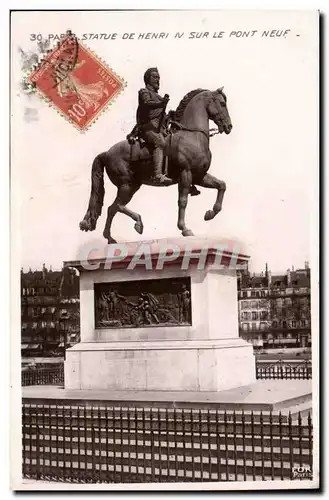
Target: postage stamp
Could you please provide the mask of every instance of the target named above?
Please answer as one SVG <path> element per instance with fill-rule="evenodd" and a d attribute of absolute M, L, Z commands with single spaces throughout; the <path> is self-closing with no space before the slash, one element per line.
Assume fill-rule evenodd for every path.
<path fill-rule="evenodd" d="M 75 35 L 68 31 L 66 35 L 53 49 L 49 50 L 45 56 L 34 68 L 28 79 L 29 83 L 35 87 L 37 91 L 47 103 L 51 104 L 57 111 L 81 131 L 85 131 L 97 120 L 100 115 L 114 100 L 126 85 L 125 81 L 120 77 L 89 49 L 82 44 Z"/>

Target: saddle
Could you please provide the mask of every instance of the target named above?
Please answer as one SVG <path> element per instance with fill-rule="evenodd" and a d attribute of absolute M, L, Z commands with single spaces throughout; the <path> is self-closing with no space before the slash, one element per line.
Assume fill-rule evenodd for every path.
<path fill-rule="evenodd" d="M 126 136 L 127 140 L 131 147 L 131 162 L 145 160 L 143 161 L 151 160 L 152 156 L 152 148 L 143 138 L 139 130 L 138 125 L 135 125 L 131 133 Z M 166 158 L 170 143 L 171 137 L 179 128 L 177 127 L 178 123 L 174 121 L 174 111 L 169 111 L 165 122 L 162 127 L 163 132 L 165 137 L 166 144 L 164 150 L 164 155 Z"/>
<path fill-rule="evenodd" d="M 133 141 L 128 141 L 130 144 L 130 156 L 131 162 L 144 161 L 153 161 L 152 157 L 153 150 L 152 146 L 147 143 L 143 138 L 137 138 Z M 165 137 L 166 144 L 164 150 L 164 157 L 168 157 L 169 141 L 169 136 Z"/>
<path fill-rule="evenodd" d="M 127 137 L 128 142 L 130 145 L 130 158 L 132 162 L 141 161 L 145 161 L 152 160 L 152 154 L 153 150 L 152 146 L 147 143 L 139 134 L 134 136 L 133 137 L 130 133 Z M 168 132 L 168 134 L 165 138 L 164 157 L 168 156 L 168 152 L 170 140 L 170 136 L 172 135 L 172 132 Z"/>
<path fill-rule="evenodd" d="M 147 163 L 153 163 L 152 153 L 152 149 L 146 142 L 143 138 L 138 135 L 134 136 L 130 133 L 127 137 L 128 142 L 130 145 L 130 161 L 133 162 L 143 161 Z M 166 145 L 165 143 L 163 165 L 165 170 L 166 163 L 168 160 L 168 152 L 170 148 L 171 139 L 174 132 L 181 129 L 174 123 L 168 132 L 167 136 L 165 137 Z M 196 196 L 200 194 L 200 192 L 193 183 L 190 189 L 191 196 Z"/>

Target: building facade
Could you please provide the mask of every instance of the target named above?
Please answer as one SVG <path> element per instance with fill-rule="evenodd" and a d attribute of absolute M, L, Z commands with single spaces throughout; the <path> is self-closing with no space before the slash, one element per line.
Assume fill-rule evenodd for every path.
<path fill-rule="evenodd" d="M 44 265 L 42 271 L 27 271 L 21 270 L 21 343 L 22 355 L 45 354 L 43 355 L 60 354 L 64 348 L 79 341 L 79 277 L 74 269 L 63 268 L 60 272 L 49 269 Z"/>
<path fill-rule="evenodd" d="M 255 349 L 291 347 L 311 347 L 311 318 L 310 287 L 310 271 L 307 261 L 304 269 L 290 270 L 283 274 L 272 274 L 266 266 L 265 273 L 251 275 L 248 270 L 241 272 L 238 277 L 239 321 L 240 336 L 254 345 Z"/>

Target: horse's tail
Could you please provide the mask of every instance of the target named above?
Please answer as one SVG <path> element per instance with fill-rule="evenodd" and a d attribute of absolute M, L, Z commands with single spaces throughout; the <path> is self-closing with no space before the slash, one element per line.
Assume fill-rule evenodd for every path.
<path fill-rule="evenodd" d="M 104 170 L 106 158 L 106 153 L 102 153 L 97 155 L 93 162 L 91 176 L 91 191 L 88 209 L 83 219 L 80 223 L 80 229 L 83 231 L 93 231 L 96 227 L 97 220 L 101 214 L 104 198 L 105 191 L 104 188 Z"/>

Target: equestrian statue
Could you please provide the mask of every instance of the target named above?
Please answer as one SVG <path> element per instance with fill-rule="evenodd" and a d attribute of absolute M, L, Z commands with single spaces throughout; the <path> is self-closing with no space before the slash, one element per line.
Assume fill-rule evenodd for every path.
<path fill-rule="evenodd" d="M 226 187 L 225 182 L 208 173 L 211 162 L 210 137 L 216 133 L 231 133 L 232 125 L 227 106 L 227 99 L 222 87 L 214 91 L 199 89 L 193 90 L 184 96 L 176 110 L 165 113 L 169 98 L 167 94 L 163 97 L 159 96 L 160 76 L 157 68 L 149 68 L 144 75 L 145 88 L 139 90 L 136 125 L 126 139 L 113 145 L 108 151 L 98 154 L 93 162 L 91 177 L 91 192 L 88 209 L 80 225 L 81 231 L 93 231 L 101 214 L 104 198 L 104 169 L 113 184 L 117 186 L 117 196 L 107 212 L 107 218 L 103 235 L 109 243 L 117 243 L 110 233 L 113 217 L 119 212 L 132 218 L 135 222 L 134 228 L 140 234 L 144 233 L 141 215 L 127 208 L 128 203 L 143 184 L 160 187 L 178 184 L 178 221 L 177 225 L 183 236 L 193 236 L 193 232 L 187 228 L 185 221 L 185 213 L 189 194 L 193 196 L 200 194 L 195 185 L 217 190 L 217 197 L 212 209 L 205 211 L 204 220 L 211 220 L 220 212 Z M 208 128 L 210 119 L 216 124 L 218 130 Z"/>

